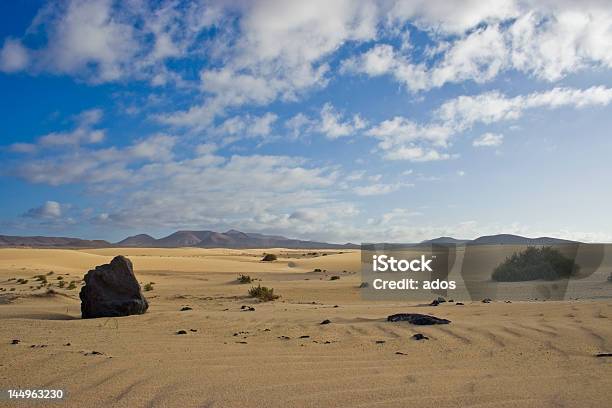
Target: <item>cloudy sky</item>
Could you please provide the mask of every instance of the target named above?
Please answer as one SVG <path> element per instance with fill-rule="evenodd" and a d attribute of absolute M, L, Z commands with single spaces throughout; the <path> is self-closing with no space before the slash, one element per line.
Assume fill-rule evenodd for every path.
<path fill-rule="evenodd" d="M 0 33 L 0 234 L 45 234 L 116 240 L 142 231 L 158 237 L 178 229 L 236 229 L 337 242 L 412 241 L 445 235 L 467 238 L 503 232 L 532 236 L 547 235 L 593 241 L 612 239 L 612 4 L 608 1 L 463 1 L 250 1 L 222 2 L 73 0 L 49 2 L 1 2 Z"/>

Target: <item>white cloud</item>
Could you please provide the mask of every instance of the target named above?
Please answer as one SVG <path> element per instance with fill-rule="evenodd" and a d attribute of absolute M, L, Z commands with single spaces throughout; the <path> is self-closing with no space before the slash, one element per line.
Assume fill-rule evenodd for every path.
<path fill-rule="evenodd" d="M 503 142 L 503 135 L 488 132 L 483 134 L 477 138 L 473 140 L 473 146 L 478 147 L 493 147 L 500 146 Z"/>
<path fill-rule="evenodd" d="M 411 184 L 401 183 L 386 184 L 384 183 L 379 183 L 363 186 L 359 186 L 354 188 L 353 190 L 357 195 L 362 196 L 372 196 L 383 195 L 391 193 L 397 191 L 403 187 L 408 187 L 412 186 Z"/>
<path fill-rule="evenodd" d="M 333 139 L 354 134 L 357 131 L 363 129 L 366 125 L 365 121 L 358 115 L 353 116 L 352 120 L 347 121 L 343 121 L 342 115 L 336 111 L 330 103 L 326 103 L 320 112 L 321 118 L 318 130 L 329 138 Z"/>
<path fill-rule="evenodd" d="M 27 67 L 29 63 L 29 51 L 23 46 L 19 40 L 8 38 L 4 42 L 2 49 L 0 49 L 0 71 L 3 72 L 8 73 L 21 71 Z"/>
<path fill-rule="evenodd" d="M 33 208 L 29 209 L 27 212 L 23 214 L 24 217 L 42 219 L 54 219 L 62 217 L 62 208 L 61 204 L 55 201 L 46 201 L 43 205 Z"/>

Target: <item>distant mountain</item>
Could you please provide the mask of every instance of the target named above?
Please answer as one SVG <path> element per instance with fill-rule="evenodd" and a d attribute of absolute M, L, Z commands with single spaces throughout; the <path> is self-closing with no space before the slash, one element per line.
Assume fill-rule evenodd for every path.
<path fill-rule="evenodd" d="M 113 244 L 103 240 L 86 240 L 77 238 L 61 237 L 29 236 L 30 237 L 0 235 L 0 247 L 38 247 L 61 248 L 81 248 L 104 247 L 109 247 Z"/>
<path fill-rule="evenodd" d="M 469 242 L 469 240 L 461 239 L 457 239 L 450 237 L 440 237 L 432 239 L 423 241 L 422 240 L 421 244 L 462 244 L 468 242 Z"/>
<path fill-rule="evenodd" d="M 471 245 L 498 245 L 502 244 L 507 245 L 553 245 L 577 243 L 576 241 L 547 237 L 529 238 L 517 235 L 507 234 L 497 234 L 499 235 L 482 236 L 467 243 Z"/>
<path fill-rule="evenodd" d="M 126 247 L 145 247 L 154 245 L 157 240 L 151 236 L 147 234 L 137 234 L 139 235 L 130 236 L 119 242 L 115 245 Z"/>
<path fill-rule="evenodd" d="M 260 234 L 256 233 L 246 233 L 235 230 L 230 230 L 223 233 L 204 230 L 206 231 L 178 231 L 165 237 L 152 241 L 148 239 L 142 243 L 137 239 L 128 238 L 116 244 L 123 247 L 131 246 L 142 247 L 190 247 L 213 248 L 270 248 L 274 247 L 307 249 L 326 248 L 330 249 L 353 248 L 359 248 L 359 245 L 349 244 L 331 244 L 323 242 L 309 241 L 291 239 L 281 236 Z"/>

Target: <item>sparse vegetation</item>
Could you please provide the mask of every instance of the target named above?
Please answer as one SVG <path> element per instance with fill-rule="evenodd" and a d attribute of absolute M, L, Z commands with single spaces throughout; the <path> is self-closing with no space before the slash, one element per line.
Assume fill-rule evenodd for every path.
<path fill-rule="evenodd" d="M 248 293 L 250 297 L 256 298 L 262 301 L 272 301 L 279 298 L 279 296 L 274 294 L 274 288 L 263 287 L 259 284 L 258 287 L 252 287 Z"/>
<path fill-rule="evenodd" d="M 63 280 L 64 278 L 61 276 L 59 276 L 55 279 L 59 280 Z"/>
<path fill-rule="evenodd" d="M 315 272 L 321 272 L 323 271 L 319 268 L 316 268 L 312 271 Z"/>
<path fill-rule="evenodd" d="M 340 276 L 334 275 L 335 276 L 331 276 L 330 279 L 331 281 L 335 280 L 339 280 L 340 278 Z"/>
<path fill-rule="evenodd" d="M 42 283 L 42 284 L 46 284 L 47 282 L 47 277 L 44 275 L 36 275 L 35 277 L 36 281 L 38 281 Z"/>
<path fill-rule="evenodd" d="M 64 288 L 66 282 L 62 280 L 58 283 L 59 288 Z"/>
<path fill-rule="evenodd" d="M 262 261 L 268 262 L 275 261 L 277 260 L 277 256 L 274 254 L 265 254 L 263 258 L 262 257 Z"/>
<path fill-rule="evenodd" d="M 492 279 L 496 281 L 507 282 L 527 281 L 540 279 L 545 280 L 555 280 L 568 278 L 578 273 L 579 267 L 573 260 L 565 256 L 557 249 L 550 247 L 529 247 L 521 252 L 515 253 L 495 268 L 492 275 Z"/>
<path fill-rule="evenodd" d="M 237 280 L 240 284 L 247 284 L 252 282 L 252 280 L 250 276 L 248 275 L 240 274 Z"/>
<path fill-rule="evenodd" d="M 154 289 L 153 286 L 153 282 L 150 282 L 148 283 L 143 286 L 143 290 L 149 292 L 147 291 L 152 291 Z"/>
<path fill-rule="evenodd" d="M 71 281 L 68 286 L 67 288 L 68 290 L 72 290 L 76 288 L 76 283 L 75 281 Z"/>
<path fill-rule="evenodd" d="M 28 280 L 26 279 L 20 278 L 15 281 L 19 284 L 27 284 L 28 282 Z"/>

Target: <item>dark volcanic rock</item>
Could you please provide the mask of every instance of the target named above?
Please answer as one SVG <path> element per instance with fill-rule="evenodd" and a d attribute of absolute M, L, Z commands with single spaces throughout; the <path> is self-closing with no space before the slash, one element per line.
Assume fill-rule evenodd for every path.
<path fill-rule="evenodd" d="M 428 340 L 429 338 L 420 333 L 417 333 L 412 336 L 412 339 L 417 340 Z"/>
<path fill-rule="evenodd" d="M 417 325 L 428 325 L 443 324 L 447 324 L 451 322 L 450 320 L 438 318 L 434 316 L 421 314 L 403 313 L 388 316 L 387 321 L 394 322 L 402 321 L 406 321 L 412 324 Z"/>
<path fill-rule="evenodd" d="M 320 324 L 323 325 L 329 324 L 332 322 L 328 319 L 323 320 Z"/>
<path fill-rule="evenodd" d="M 139 284 L 134 275 L 131 261 L 127 257 L 117 256 L 108 264 L 101 265 L 90 271 L 84 276 L 85 284 L 82 288 L 80 293 L 82 318 L 117 317 L 145 313 L 148 308 L 148 303 L 142 292 Z"/>

